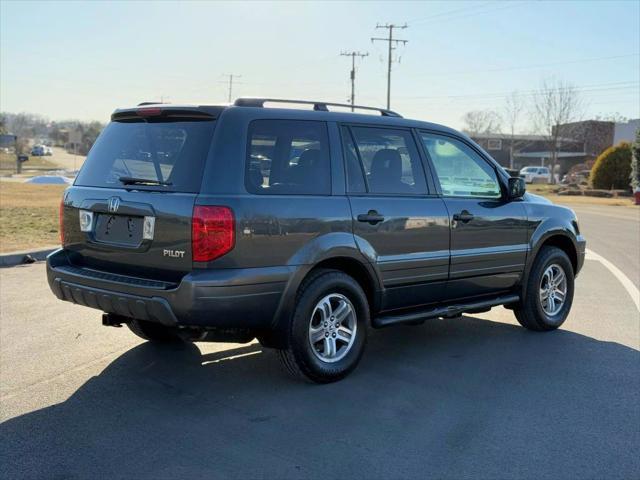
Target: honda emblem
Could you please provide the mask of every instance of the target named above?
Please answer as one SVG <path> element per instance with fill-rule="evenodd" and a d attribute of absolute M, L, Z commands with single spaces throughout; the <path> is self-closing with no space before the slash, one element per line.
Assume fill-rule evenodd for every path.
<path fill-rule="evenodd" d="M 119 197 L 116 196 L 112 197 L 108 200 L 108 211 L 112 213 L 116 213 L 119 208 L 121 200 Z"/>

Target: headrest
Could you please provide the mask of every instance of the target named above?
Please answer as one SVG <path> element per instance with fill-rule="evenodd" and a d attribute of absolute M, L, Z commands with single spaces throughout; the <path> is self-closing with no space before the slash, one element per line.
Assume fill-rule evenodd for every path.
<path fill-rule="evenodd" d="M 308 149 L 303 151 L 299 158 L 298 162 L 298 166 L 305 167 L 311 167 L 318 164 L 318 160 L 320 159 L 320 150 L 316 149 Z"/>
<path fill-rule="evenodd" d="M 374 176 L 390 175 L 393 178 L 400 178 L 402 175 L 402 160 L 399 152 L 395 149 L 381 149 L 374 155 L 371 166 L 370 174 Z"/>

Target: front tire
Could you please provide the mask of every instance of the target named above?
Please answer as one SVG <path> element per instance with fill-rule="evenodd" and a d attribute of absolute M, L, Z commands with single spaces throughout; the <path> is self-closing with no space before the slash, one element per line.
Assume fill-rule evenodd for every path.
<path fill-rule="evenodd" d="M 548 331 L 556 329 L 564 323 L 570 311 L 574 294 L 574 274 L 573 267 L 566 253 L 561 249 L 554 247 L 543 247 L 535 259 L 527 281 L 526 297 L 514 308 L 515 317 L 523 327 L 535 331 Z"/>
<path fill-rule="evenodd" d="M 286 347 L 279 350 L 279 357 L 286 370 L 295 377 L 302 378 L 317 383 L 328 383 L 342 379 L 356 368 L 364 351 L 370 315 L 368 302 L 365 294 L 359 284 L 351 277 L 342 272 L 333 270 L 319 270 L 304 281 L 296 297 L 295 309 L 286 333 Z"/>
<path fill-rule="evenodd" d="M 183 341 L 175 329 L 157 323 L 141 320 L 132 319 L 131 321 L 126 324 L 132 333 L 145 340 L 158 343 L 173 343 Z"/>

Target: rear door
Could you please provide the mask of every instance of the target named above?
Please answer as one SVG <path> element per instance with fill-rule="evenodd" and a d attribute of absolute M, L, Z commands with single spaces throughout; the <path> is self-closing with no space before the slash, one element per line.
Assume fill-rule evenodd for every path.
<path fill-rule="evenodd" d="M 179 277 L 192 269 L 191 240 L 191 220 L 195 198 L 200 190 L 203 169 L 209 152 L 215 123 L 214 119 L 198 115 L 193 117 L 183 113 L 178 118 L 169 114 L 150 117 L 136 116 L 113 121 L 104 130 L 90 152 L 72 187 L 67 191 L 64 203 L 64 247 L 74 252 L 73 259 L 78 265 L 111 272 L 171 279 Z"/>
<path fill-rule="evenodd" d="M 519 281 L 523 271 L 528 250 L 527 237 L 527 219 L 524 207 L 520 200 L 510 201 L 506 199 L 494 166 L 462 139 L 436 133 L 420 132 L 420 137 L 430 160 L 449 213 L 451 229 L 451 252 L 450 281 L 447 287 L 447 299 L 454 299 L 496 293 L 510 289 Z"/>
<path fill-rule="evenodd" d="M 442 299 L 449 266 L 449 219 L 444 203 L 427 184 L 424 168 L 412 132 L 408 129 L 374 127 L 354 125 L 341 127 L 347 175 L 347 188 L 353 216 L 353 229 L 359 248 L 377 267 L 384 286 L 383 310 L 390 310 L 434 303 Z"/>

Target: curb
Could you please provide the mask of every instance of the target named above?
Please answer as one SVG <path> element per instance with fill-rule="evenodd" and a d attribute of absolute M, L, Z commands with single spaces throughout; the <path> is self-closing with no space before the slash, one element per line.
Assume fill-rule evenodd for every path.
<path fill-rule="evenodd" d="M 46 256 L 61 247 L 57 246 L 48 246 L 40 249 L 5 253 L 0 255 L 0 268 L 12 267 L 17 265 L 33 263 L 36 261 L 40 261 L 45 260 Z"/>

